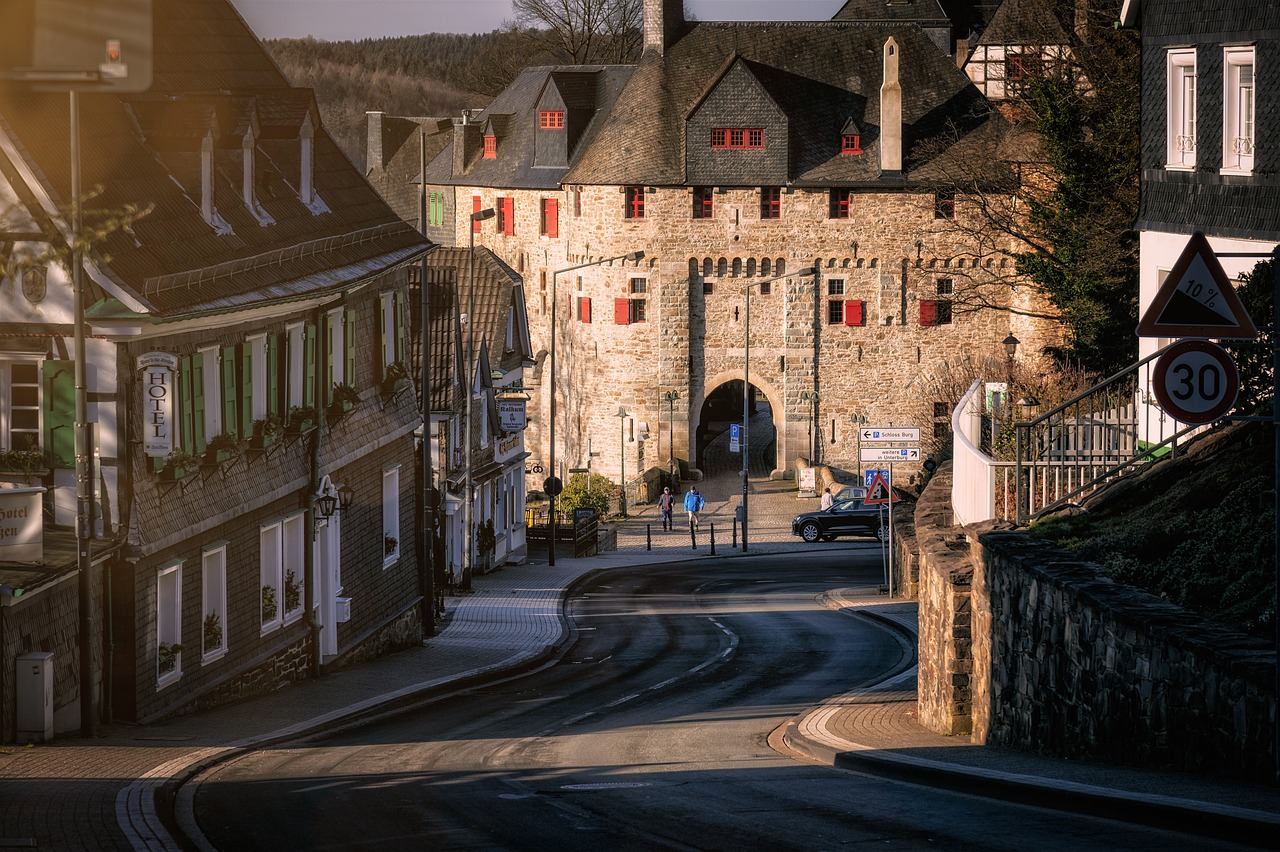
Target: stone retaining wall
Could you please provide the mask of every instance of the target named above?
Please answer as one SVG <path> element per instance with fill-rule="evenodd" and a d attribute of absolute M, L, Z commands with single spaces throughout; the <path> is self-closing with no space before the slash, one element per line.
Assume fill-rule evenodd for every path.
<path fill-rule="evenodd" d="M 1275 729 L 1275 653 L 1267 643 L 1220 627 L 1140 590 L 1111 582 L 1095 564 L 1078 561 L 1065 551 L 1004 526 L 952 527 L 945 506 L 950 489 L 950 464 L 942 466 L 916 508 L 916 541 L 920 562 L 920 633 L 919 718 L 930 729 L 948 734 L 971 733 L 976 741 L 1064 757 L 1270 780 L 1274 772 L 1272 739 Z"/>

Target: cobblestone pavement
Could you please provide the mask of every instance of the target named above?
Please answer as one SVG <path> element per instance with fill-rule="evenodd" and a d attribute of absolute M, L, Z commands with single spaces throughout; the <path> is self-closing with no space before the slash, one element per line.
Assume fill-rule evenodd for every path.
<path fill-rule="evenodd" d="M 567 635 L 561 604 L 571 585 L 591 572 L 616 567 L 709 556 L 710 526 L 716 525 L 717 559 L 741 556 L 732 546 L 733 510 L 741 496 L 740 481 L 719 460 L 721 473 L 705 480 L 704 533 L 693 551 L 687 531 L 663 533 L 655 506 L 638 506 L 619 526 L 619 549 L 589 558 L 560 558 L 553 568 L 533 554 L 529 565 L 507 568 L 474 578 L 472 594 L 448 599 L 448 615 L 440 633 L 420 647 L 294 685 L 259 698 L 148 726 L 105 725 L 96 739 L 63 738 L 46 745 L 0 747 L 0 848 L 168 850 L 179 848 L 157 810 L 157 793 L 165 785 L 238 750 L 286 740 L 374 714 L 382 708 L 467 680 L 530 668 L 550 659 Z M 973 746 L 966 738 L 938 736 L 918 726 L 915 716 L 915 671 L 912 667 L 876 687 L 839 695 L 793 720 L 781 735 L 788 747 L 810 759 L 927 782 L 933 777 L 974 791 L 985 783 L 1037 792 L 1050 804 L 1068 790 L 1122 804 L 1129 811 L 1170 812 L 1265 832 L 1273 841 L 1280 826 L 1280 800 L 1274 787 L 1097 766 Z M 793 483 L 752 479 L 750 553 L 839 549 L 843 544 L 806 545 L 790 534 L 790 518 L 817 505 L 816 498 L 797 498 Z M 833 590 L 821 598 L 825 605 L 880 624 L 911 650 L 915 649 L 916 603 L 890 600 L 869 588 Z"/>

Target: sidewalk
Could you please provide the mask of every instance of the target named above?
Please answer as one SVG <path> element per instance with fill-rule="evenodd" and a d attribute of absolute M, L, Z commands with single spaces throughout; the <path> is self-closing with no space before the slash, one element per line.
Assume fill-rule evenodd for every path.
<path fill-rule="evenodd" d="M 440 634 L 416 648 L 241 703 L 145 727 L 110 726 L 93 740 L 65 739 L 41 747 L 0 747 L 0 847 L 76 849 L 179 849 L 160 817 L 156 794 L 168 799 L 166 785 L 240 749 L 257 747 L 348 723 L 468 681 L 530 669 L 552 659 L 568 635 L 561 604 L 571 586 L 593 572 L 611 568 L 708 556 L 702 540 L 694 552 L 685 533 L 663 533 L 654 506 L 639 506 L 623 526 L 618 551 L 587 559 L 558 558 L 556 567 L 535 563 L 474 578 L 472 594 L 449 600 L 449 613 Z M 1191 819 L 1196 826 L 1211 824 L 1272 838 L 1280 827 L 1280 799 L 1274 788 L 1076 763 L 972 746 L 965 740 L 930 734 L 915 723 L 915 673 L 913 668 L 875 688 L 837 696 L 787 725 L 782 735 L 787 747 L 828 764 L 978 791 L 1012 793 L 1047 804 L 1072 796 L 1080 803 L 1108 804 L 1126 818 Z M 795 497 L 792 488 L 766 483 L 752 498 L 752 553 L 813 550 L 790 535 L 789 518 L 817 503 Z M 837 590 L 823 597 L 825 605 L 872 617 L 914 647 L 916 603 L 888 601 L 873 588 Z M 741 555 L 720 541 L 722 521 L 733 516 L 733 497 L 719 494 L 706 516 L 717 520 L 717 556 Z M 647 524 L 658 527 L 653 551 L 644 549 Z M 818 545 L 825 552 L 841 545 Z"/>

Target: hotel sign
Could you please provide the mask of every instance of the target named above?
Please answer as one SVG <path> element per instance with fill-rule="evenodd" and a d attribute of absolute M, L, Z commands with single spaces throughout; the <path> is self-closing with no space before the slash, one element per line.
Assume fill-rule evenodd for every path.
<path fill-rule="evenodd" d="M 138 357 L 137 366 L 142 378 L 143 408 L 143 439 L 144 453 L 150 457 L 167 457 L 173 449 L 174 443 L 173 423 L 176 388 L 177 358 L 172 354 L 160 352 L 149 352 Z"/>
<path fill-rule="evenodd" d="M 42 496 L 45 490 L 41 487 L 28 488 L 0 488 L 0 561 L 29 562 L 40 562 L 43 558 Z"/>

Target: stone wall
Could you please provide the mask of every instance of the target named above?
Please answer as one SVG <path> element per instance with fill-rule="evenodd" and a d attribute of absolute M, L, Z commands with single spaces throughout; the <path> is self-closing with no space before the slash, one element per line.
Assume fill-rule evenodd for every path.
<path fill-rule="evenodd" d="M 971 731 L 975 741 L 1063 757 L 1271 780 L 1275 723 L 1275 654 L 1269 643 L 1229 631 L 1144 592 L 1112 582 L 1095 564 L 1077 561 L 1061 549 L 1005 527 L 988 524 L 968 529 L 953 527 L 945 504 L 950 488 L 950 463 L 942 465 L 917 506 L 916 531 L 920 560 L 919 719 L 932 730 L 954 735 Z"/>

